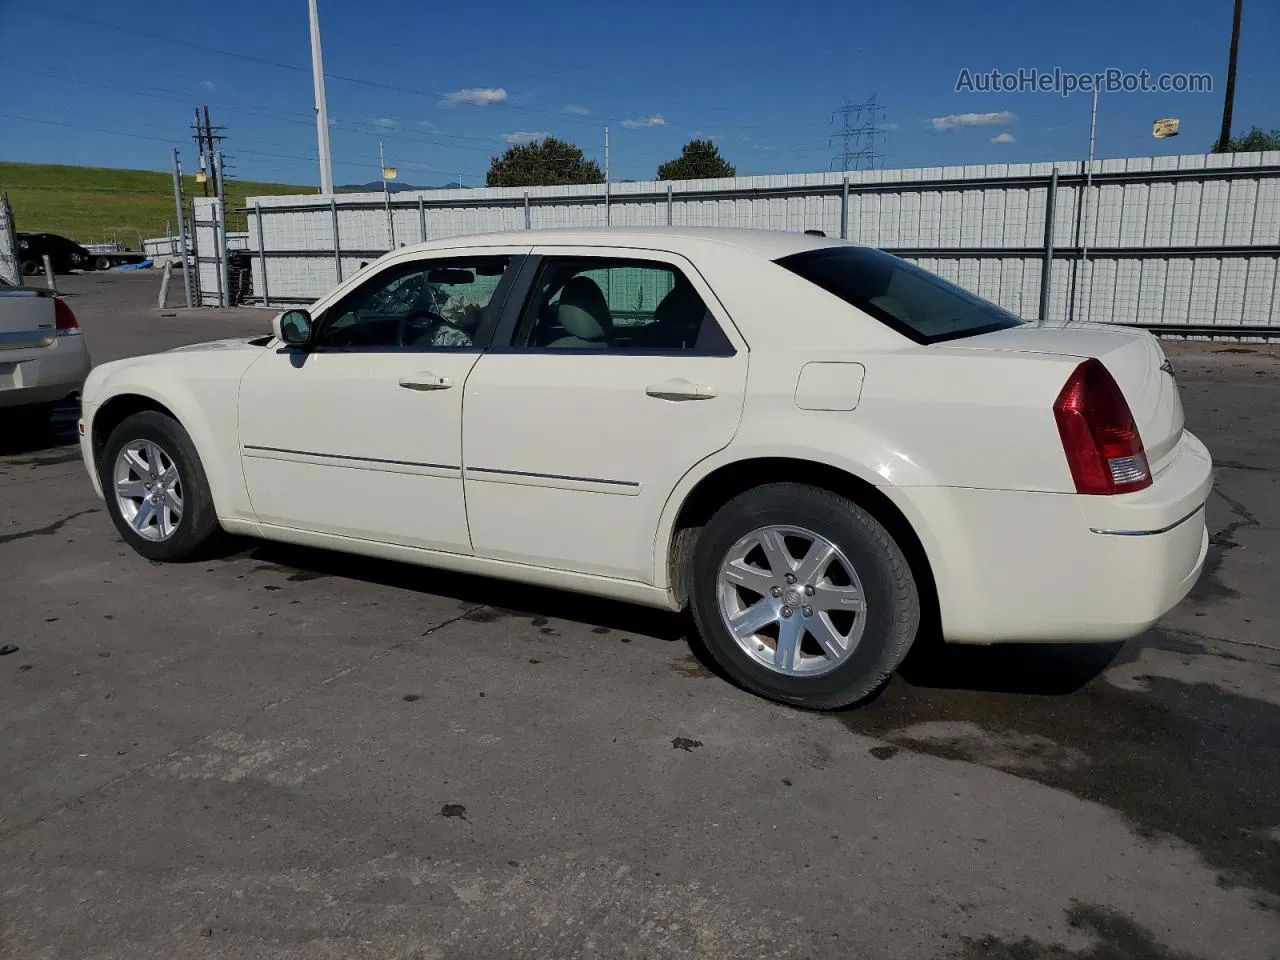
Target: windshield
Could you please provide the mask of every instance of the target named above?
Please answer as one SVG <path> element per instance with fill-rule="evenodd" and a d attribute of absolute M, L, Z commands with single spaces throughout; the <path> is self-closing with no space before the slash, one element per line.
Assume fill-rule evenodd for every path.
<path fill-rule="evenodd" d="M 926 344 L 965 337 L 1020 325 L 1023 321 L 1005 310 L 905 261 L 876 249 L 856 246 L 838 246 L 807 251 L 781 258 L 778 264 L 872 316 L 918 343 Z"/>

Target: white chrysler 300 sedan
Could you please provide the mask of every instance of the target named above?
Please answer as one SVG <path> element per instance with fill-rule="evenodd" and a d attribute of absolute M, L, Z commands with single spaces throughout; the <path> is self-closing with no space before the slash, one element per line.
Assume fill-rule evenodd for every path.
<path fill-rule="evenodd" d="M 1033 326 L 925 271 L 877 250 L 812 235 L 758 231 L 594 229 L 451 238 L 393 251 L 304 310 L 281 313 L 269 338 L 219 342 L 101 365 L 83 387 L 82 455 L 120 533 L 145 558 L 178 561 L 193 555 L 219 530 L 558 587 L 675 610 L 689 604 L 711 655 L 743 687 L 790 704 L 831 709 L 863 699 L 887 679 L 924 625 L 952 642 L 1111 641 L 1139 634 L 1188 593 L 1204 564 L 1211 457 L 1185 424 L 1171 365 L 1149 333 L 1109 326 Z"/>

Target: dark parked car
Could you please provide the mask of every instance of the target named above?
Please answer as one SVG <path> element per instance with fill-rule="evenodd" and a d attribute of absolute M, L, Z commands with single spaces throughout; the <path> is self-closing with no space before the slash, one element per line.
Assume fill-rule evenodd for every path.
<path fill-rule="evenodd" d="M 92 255 L 86 248 L 71 240 L 56 234 L 41 232 L 18 232 L 17 237 L 19 257 L 22 273 L 27 276 L 36 275 L 43 270 L 43 256 L 48 255 L 54 272 L 60 274 L 69 273 L 74 270 L 92 269 Z"/>

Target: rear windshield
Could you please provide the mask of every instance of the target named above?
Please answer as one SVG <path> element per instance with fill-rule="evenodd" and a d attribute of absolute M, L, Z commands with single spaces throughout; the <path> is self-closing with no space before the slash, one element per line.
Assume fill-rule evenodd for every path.
<path fill-rule="evenodd" d="M 918 343 L 926 344 L 961 338 L 1020 325 L 1023 321 L 1007 311 L 901 259 L 872 248 L 853 246 L 837 246 L 801 252 L 777 260 L 778 264 L 863 311 Z"/>

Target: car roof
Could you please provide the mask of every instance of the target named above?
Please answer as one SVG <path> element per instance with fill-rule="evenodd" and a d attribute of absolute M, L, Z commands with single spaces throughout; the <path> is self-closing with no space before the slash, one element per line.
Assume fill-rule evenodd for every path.
<path fill-rule="evenodd" d="M 804 251 L 845 244 L 846 241 L 796 232 L 730 228 L 635 227 L 578 227 L 552 229 L 520 230 L 487 234 L 448 237 L 398 248 L 397 253 L 466 247 L 500 246 L 504 245 L 633 247 L 677 253 L 693 253 L 710 245 L 735 247 L 771 260 Z"/>

